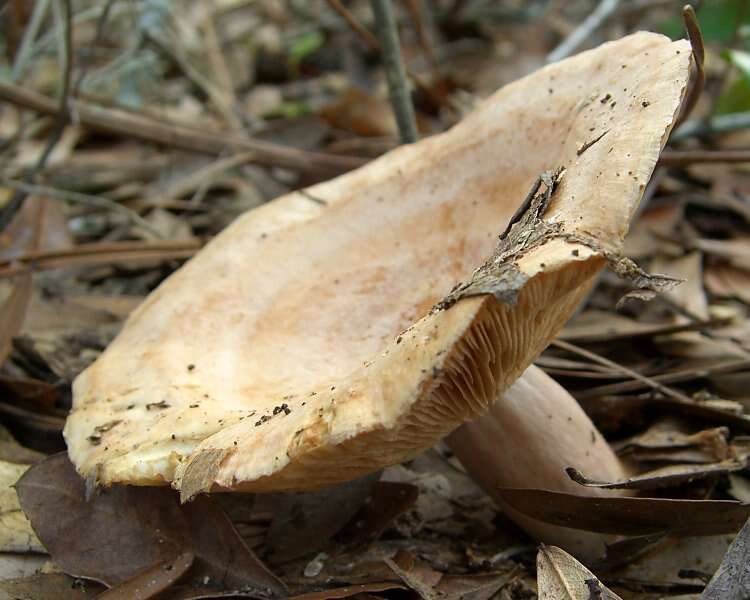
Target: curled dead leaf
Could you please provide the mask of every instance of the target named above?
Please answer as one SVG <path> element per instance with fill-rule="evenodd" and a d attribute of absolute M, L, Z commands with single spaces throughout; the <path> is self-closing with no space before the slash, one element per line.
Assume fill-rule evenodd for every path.
<path fill-rule="evenodd" d="M 498 489 L 499 496 L 513 508 L 526 515 L 544 522 L 582 530 L 635 536 L 669 532 L 677 534 L 697 536 L 736 532 L 750 515 L 750 505 L 727 500 L 691 500 L 633 497 L 594 497 L 537 489 L 506 489 Z"/>
<path fill-rule="evenodd" d="M 552 546 L 541 546 L 537 555 L 537 583 L 539 600 L 622 600 L 619 596 L 610 590 L 590 571 L 574 558 L 558 547 Z"/>

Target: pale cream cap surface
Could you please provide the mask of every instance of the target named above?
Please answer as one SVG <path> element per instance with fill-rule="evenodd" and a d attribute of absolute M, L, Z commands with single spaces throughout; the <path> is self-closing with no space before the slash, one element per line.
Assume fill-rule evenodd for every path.
<path fill-rule="evenodd" d="M 354 172 L 279 199 L 242 216 L 155 291 L 131 316 L 115 342 L 74 382 L 74 404 L 64 432 L 72 459 L 81 474 L 102 483 L 171 484 L 188 496 L 212 489 L 275 490 L 312 488 L 345 480 L 412 457 L 488 406 L 543 350 L 583 297 L 595 273 L 605 264 L 602 252 L 617 252 L 679 108 L 689 74 L 690 45 L 650 33 L 638 33 L 547 67 L 498 91 L 451 131 L 393 151 Z M 493 257 L 500 234 L 540 173 L 564 168 L 542 221 L 510 236 L 512 247 Z M 439 310 L 430 310 L 461 281 L 466 281 L 491 256 L 479 277 L 496 295 L 466 296 Z"/>

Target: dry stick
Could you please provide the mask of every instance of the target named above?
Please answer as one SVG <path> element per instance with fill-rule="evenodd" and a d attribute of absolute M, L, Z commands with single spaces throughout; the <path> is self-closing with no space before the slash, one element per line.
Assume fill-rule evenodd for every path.
<path fill-rule="evenodd" d="M 685 5 L 682 12 L 683 20 L 691 46 L 696 68 L 696 75 L 692 84 L 689 89 L 675 127 L 679 126 L 691 113 L 695 106 L 703 90 L 705 82 L 705 72 L 704 68 L 705 58 L 705 49 L 702 35 L 695 11 L 691 5 Z"/>
<path fill-rule="evenodd" d="M 411 143 L 417 141 L 418 137 L 415 114 L 409 90 L 406 81 L 406 75 L 402 58 L 397 28 L 390 0 L 371 0 L 371 5 L 375 18 L 389 90 L 389 94 L 398 126 L 402 143 Z"/>
<path fill-rule="evenodd" d="M 741 163 L 750 162 L 750 149 L 741 149 L 739 150 L 701 150 L 679 151 L 666 151 L 662 153 L 659 160 L 659 164 L 663 166 L 683 166 L 698 163 Z"/>
<path fill-rule="evenodd" d="M 663 385 L 646 376 L 597 354 L 565 341 L 555 340 L 552 345 L 572 353 L 577 354 L 597 363 L 617 370 L 626 375 L 643 383 L 647 386 L 666 395 L 682 402 L 693 403 L 693 400 L 684 394 L 678 391 Z"/>
<path fill-rule="evenodd" d="M 206 132 L 184 125 L 120 109 L 106 108 L 72 98 L 70 104 L 80 123 L 91 129 L 214 156 L 226 150 L 233 152 L 254 152 L 256 163 L 271 166 L 278 166 L 320 175 L 335 175 L 362 166 L 367 160 L 358 157 L 342 156 L 307 151 L 237 135 L 218 132 Z M 52 99 L 22 87 L 0 81 L 0 99 L 43 114 L 58 115 L 59 109 Z"/>
<path fill-rule="evenodd" d="M 569 56 L 597 29 L 612 15 L 619 5 L 619 0 L 602 0 L 593 12 L 564 40 L 546 56 L 545 61 L 548 63 L 556 62 Z"/>
<path fill-rule="evenodd" d="M 62 66 L 62 86 L 57 114 L 58 120 L 54 129 L 36 163 L 24 179 L 28 183 L 32 183 L 43 169 L 53 150 L 61 138 L 70 118 L 70 108 L 69 104 L 71 87 L 73 55 L 72 20 L 72 13 L 71 0 L 60 0 L 63 10 L 60 25 L 63 37 Z M 22 205 L 27 193 L 17 187 L 9 203 L 0 210 L 0 232 L 6 228 Z"/>

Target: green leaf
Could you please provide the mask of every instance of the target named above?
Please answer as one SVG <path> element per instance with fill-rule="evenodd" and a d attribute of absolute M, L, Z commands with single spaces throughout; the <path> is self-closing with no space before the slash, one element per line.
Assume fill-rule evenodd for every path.
<path fill-rule="evenodd" d="M 718 99 L 715 110 L 715 114 L 725 114 L 750 111 L 750 83 L 743 77 L 731 83 Z"/>
<path fill-rule="evenodd" d="M 289 61 L 294 67 L 298 66 L 303 59 L 321 47 L 324 43 L 325 39 L 322 33 L 318 31 L 310 31 L 295 39 L 290 48 L 289 53 Z"/>
<path fill-rule="evenodd" d="M 750 83 L 750 53 L 743 51 L 729 49 L 722 53 L 723 57 L 727 59 L 733 66 L 737 68 L 744 78 Z"/>
<path fill-rule="evenodd" d="M 717 114 L 724 114 L 736 112 L 742 112 L 750 110 L 750 53 L 739 50 L 727 50 L 722 53 L 722 57 L 726 59 L 736 70 L 736 73 L 740 76 L 730 81 L 732 82 L 725 88 L 717 102 L 715 112 Z"/>

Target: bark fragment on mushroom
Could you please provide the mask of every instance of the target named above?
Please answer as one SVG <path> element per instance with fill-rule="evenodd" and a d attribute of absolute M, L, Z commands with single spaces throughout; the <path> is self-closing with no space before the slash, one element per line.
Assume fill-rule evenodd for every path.
<path fill-rule="evenodd" d="M 583 297 L 607 256 L 617 252 L 670 129 L 686 86 L 690 60 L 689 44 L 640 32 L 547 67 L 498 91 L 451 131 L 393 151 L 354 172 L 276 200 L 241 217 L 153 293 L 131 316 L 115 342 L 74 382 L 74 406 L 64 430 L 71 458 L 82 475 L 101 484 L 173 485 L 185 498 L 212 490 L 272 491 L 310 489 L 343 481 L 410 458 L 469 419 L 481 414 L 518 378 L 555 335 Z M 497 237 L 513 221 L 498 247 Z"/>

